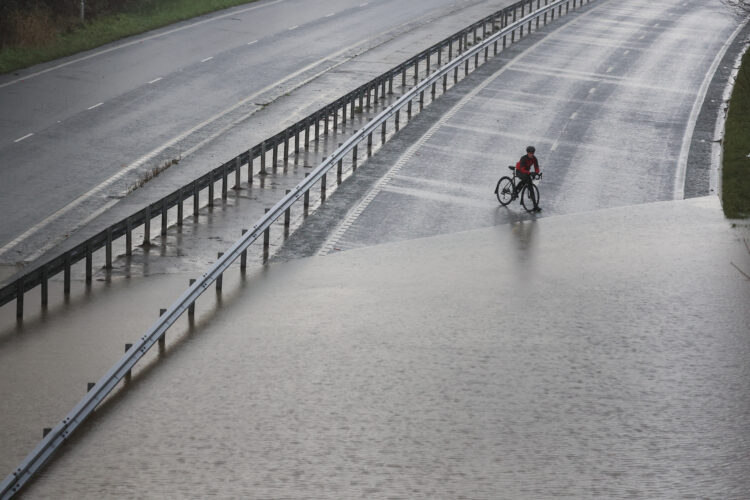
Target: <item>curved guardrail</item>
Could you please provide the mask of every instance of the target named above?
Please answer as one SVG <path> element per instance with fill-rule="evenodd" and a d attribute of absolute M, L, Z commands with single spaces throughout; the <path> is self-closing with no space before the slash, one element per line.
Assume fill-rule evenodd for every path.
<path fill-rule="evenodd" d="M 568 10 L 571 2 L 575 10 L 576 0 L 556 0 L 541 6 L 485 39 L 452 61 L 440 67 L 380 113 L 352 136 L 291 191 L 271 208 L 252 228 L 227 251 L 164 312 L 156 322 L 90 390 L 86 395 L 38 444 L 22 462 L 0 485 L 0 499 L 9 499 L 22 488 L 119 383 L 128 376 L 132 369 L 154 344 L 163 339 L 166 332 L 185 312 L 192 309 L 196 301 L 205 290 L 215 282 L 219 283 L 223 274 L 233 262 L 245 255 L 249 246 L 263 235 L 266 244 L 269 229 L 276 220 L 285 215 L 295 202 L 306 196 L 314 185 L 319 182 L 325 183 L 325 174 L 357 148 L 358 143 L 369 139 L 380 127 L 384 130 L 387 120 L 395 116 L 415 99 L 422 99 L 425 91 L 432 89 L 452 72 L 456 73 L 461 66 L 503 37 L 527 25 L 531 28 L 531 23 L 556 11 L 561 15 L 563 6 Z M 579 6 L 592 0 L 577 0 Z"/>

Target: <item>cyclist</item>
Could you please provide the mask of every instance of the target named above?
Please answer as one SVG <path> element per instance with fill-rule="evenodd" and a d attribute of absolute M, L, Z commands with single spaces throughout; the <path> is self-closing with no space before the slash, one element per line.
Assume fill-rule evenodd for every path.
<path fill-rule="evenodd" d="M 522 156 L 516 166 L 516 175 L 522 180 L 516 185 L 516 190 L 513 195 L 513 199 L 515 199 L 521 191 L 524 185 L 532 183 L 531 169 L 532 164 L 535 170 L 534 175 L 538 175 L 540 172 L 539 162 L 535 156 L 535 146 L 528 146 L 526 149 L 526 154 Z M 538 205 L 538 201 L 535 196 L 533 190 L 529 190 L 534 206 L 532 211 L 537 212 L 541 211 L 541 209 Z"/>

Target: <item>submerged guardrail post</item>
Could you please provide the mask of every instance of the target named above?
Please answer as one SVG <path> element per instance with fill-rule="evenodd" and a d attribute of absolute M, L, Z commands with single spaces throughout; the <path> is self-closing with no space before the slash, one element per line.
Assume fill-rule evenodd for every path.
<path fill-rule="evenodd" d="M 220 273 L 217 277 L 215 281 L 216 283 L 216 292 L 219 293 L 222 291 L 223 283 L 223 273 Z M 224 252 L 218 252 L 217 259 L 221 259 L 221 258 L 224 254 Z"/>
<path fill-rule="evenodd" d="M 166 332 L 165 332 L 158 338 L 158 343 L 160 351 L 163 351 L 165 348 L 166 336 Z M 161 308 L 159 313 L 159 317 L 163 316 L 166 313 L 167 309 L 163 308 Z"/>
<path fill-rule="evenodd" d="M 17 304 L 16 313 L 16 317 L 20 319 L 23 317 L 24 299 L 24 277 L 22 277 L 17 280 L 16 306 Z"/>
<path fill-rule="evenodd" d="M 268 260 L 269 255 L 270 239 L 270 226 L 264 230 L 263 237 L 263 261 L 265 264 Z M 270 208 L 266 208 L 265 211 L 266 215 L 270 210 Z"/>

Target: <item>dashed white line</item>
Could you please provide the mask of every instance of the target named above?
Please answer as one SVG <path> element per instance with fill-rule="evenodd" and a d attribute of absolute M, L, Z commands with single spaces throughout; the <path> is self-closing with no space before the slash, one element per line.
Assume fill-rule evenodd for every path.
<path fill-rule="evenodd" d="M 247 45 L 252 45 L 258 42 L 258 40 L 254 40 L 252 41 L 247 43 Z"/>
<path fill-rule="evenodd" d="M 614 69 L 613 66 L 610 66 L 606 71 L 607 73 L 611 73 L 613 70 Z"/>
<path fill-rule="evenodd" d="M 631 50 L 625 50 L 625 53 L 624 51 L 623 55 L 627 55 L 630 51 Z"/>
<path fill-rule="evenodd" d="M 369 3 L 370 2 L 366 2 L 361 4 L 360 3 L 360 7 L 364 7 L 368 5 Z"/>
<path fill-rule="evenodd" d="M 32 133 L 28 133 L 30 134 L 26 134 L 26 135 L 15 140 L 14 139 L 14 143 L 16 143 L 25 140 L 35 134 Z"/>
<path fill-rule="evenodd" d="M 576 118 L 578 113 L 576 112 L 575 112 L 571 114 L 570 119 L 572 120 Z"/>
<path fill-rule="evenodd" d="M 592 94 L 596 91 L 596 87 L 592 88 L 591 88 L 588 93 L 591 94 Z"/>
<path fill-rule="evenodd" d="M 94 109 L 104 104 L 102 103 L 104 102 L 100 102 L 100 103 L 94 105 L 86 109 L 90 110 Z"/>
<path fill-rule="evenodd" d="M 323 17 L 329 18 L 327 17 L 331 17 L 335 15 L 334 13 L 330 13 L 325 16 Z"/>
<path fill-rule="evenodd" d="M 208 57 L 202 60 L 201 59 L 201 63 L 206 62 L 214 58 L 213 57 L 213 56 L 209 57 Z"/>
<path fill-rule="evenodd" d="M 159 77 L 155 79 L 148 82 L 150 84 L 156 83 L 157 82 L 163 79 L 162 77 Z"/>
<path fill-rule="evenodd" d="M 300 25 L 295 25 L 293 26 L 288 28 L 289 31 L 297 29 L 299 26 Z"/>

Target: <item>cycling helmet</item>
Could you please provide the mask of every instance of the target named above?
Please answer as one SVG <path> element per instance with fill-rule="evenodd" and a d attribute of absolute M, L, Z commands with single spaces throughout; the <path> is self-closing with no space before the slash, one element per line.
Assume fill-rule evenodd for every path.
<path fill-rule="evenodd" d="M 535 147 L 533 146 L 529 146 L 526 148 L 526 152 L 529 153 L 535 153 Z"/>

